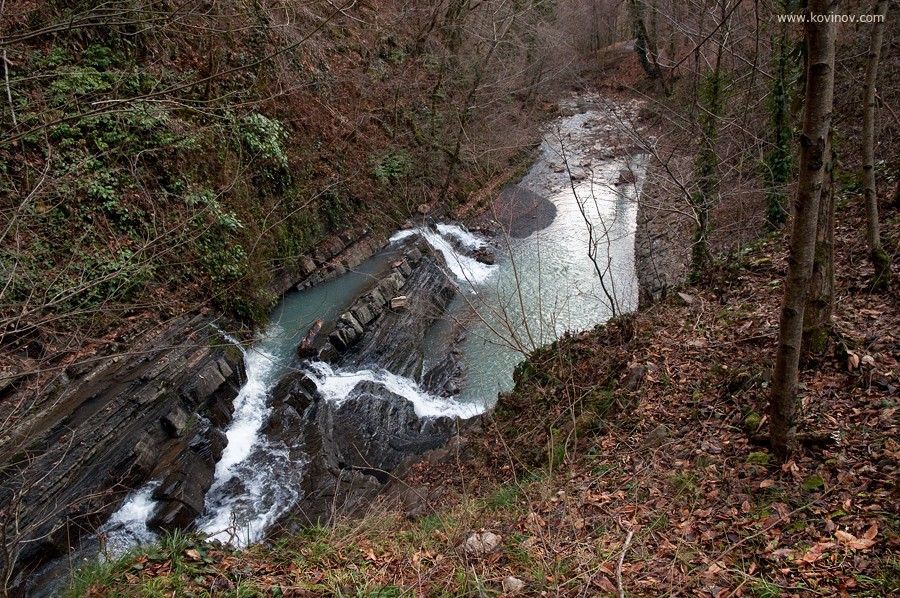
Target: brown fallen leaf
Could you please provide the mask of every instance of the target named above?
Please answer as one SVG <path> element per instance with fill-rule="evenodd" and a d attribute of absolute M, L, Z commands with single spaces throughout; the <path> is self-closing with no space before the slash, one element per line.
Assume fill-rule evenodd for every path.
<path fill-rule="evenodd" d="M 876 542 L 875 538 L 877 534 L 877 528 L 874 524 L 865 532 L 862 538 L 858 538 L 852 534 L 841 530 L 835 531 L 835 536 L 840 543 L 853 550 L 865 550 L 871 548 Z"/>
<path fill-rule="evenodd" d="M 823 555 L 826 550 L 835 546 L 835 542 L 824 541 L 815 544 L 801 557 L 800 561 L 807 563 L 813 563 L 819 560 Z"/>
<path fill-rule="evenodd" d="M 617 594 L 617 588 L 605 575 L 599 574 L 593 578 L 593 584 L 604 592 L 610 594 Z"/>

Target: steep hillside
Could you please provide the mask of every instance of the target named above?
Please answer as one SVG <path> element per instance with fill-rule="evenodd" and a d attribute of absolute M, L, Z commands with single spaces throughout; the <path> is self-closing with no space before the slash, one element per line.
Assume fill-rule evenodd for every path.
<path fill-rule="evenodd" d="M 3 15 L 11 102 L 2 102 L 3 130 L 0 140 L 0 206 L 9 219 L 0 239 L 4 285 L 1 330 L 4 348 L 29 347 L 28 357 L 55 362 L 67 351 L 85 348 L 115 324 L 120 335 L 125 321 L 166 318 L 199 305 L 212 305 L 249 323 L 260 321 L 283 288 L 279 275 L 309 269 L 304 260 L 328 234 L 354 229 L 391 230 L 423 204 L 453 205 L 504 168 L 528 145 L 529 105 L 543 75 L 527 56 L 538 40 L 529 31 L 544 15 L 532 9 L 469 11 L 446 17 L 439 7 L 415 7 L 399 1 L 344 7 L 328 2 L 233 2 L 205 4 L 155 3 L 31 2 L 6 9 Z M 482 32 L 493 25 L 502 26 L 495 39 L 483 39 Z M 508 44 L 499 61 L 498 44 Z"/>

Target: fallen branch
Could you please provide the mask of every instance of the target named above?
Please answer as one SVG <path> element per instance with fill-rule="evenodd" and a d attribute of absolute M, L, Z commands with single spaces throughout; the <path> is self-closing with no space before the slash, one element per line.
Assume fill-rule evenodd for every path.
<path fill-rule="evenodd" d="M 621 554 L 620 554 L 616 569 L 616 575 L 619 598 L 624 598 L 625 596 L 622 579 L 622 569 L 624 560 L 626 553 L 630 546 L 634 534 L 633 530 L 629 530 L 626 537 Z"/>

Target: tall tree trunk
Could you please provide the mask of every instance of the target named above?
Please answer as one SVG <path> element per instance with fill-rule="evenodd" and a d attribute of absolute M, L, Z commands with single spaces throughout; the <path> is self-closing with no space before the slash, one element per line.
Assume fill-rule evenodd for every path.
<path fill-rule="evenodd" d="M 786 23 L 782 23 L 777 42 L 778 52 L 774 79 L 772 84 L 771 99 L 772 148 L 766 157 L 767 175 L 767 223 L 770 228 L 777 229 L 783 226 L 787 218 L 787 193 L 786 188 L 789 181 L 792 167 L 791 140 L 792 135 L 790 101 L 793 84 L 793 68 L 794 60 L 792 56 L 791 44 Z M 780 5 L 786 13 L 789 4 L 785 2 Z"/>
<path fill-rule="evenodd" d="M 831 326 L 834 298 L 834 184 L 833 167 L 835 159 L 830 136 L 825 151 L 825 173 L 820 195 L 812 272 L 804 315 L 804 320 L 801 358 L 822 355 L 832 330 Z"/>
<path fill-rule="evenodd" d="M 724 104 L 724 91 L 721 70 L 727 32 L 727 25 L 719 38 L 714 69 L 706 78 L 699 91 L 701 110 L 699 115 L 703 144 L 698 153 L 695 168 L 698 189 L 692 196 L 692 207 L 697 220 L 692 246 L 690 276 L 692 282 L 698 281 L 710 264 L 711 258 L 709 239 L 712 229 L 711 212 L 717 201 L 719 190 L 718 170 L 720 161 L 717 151 L 717 145 L 720 121 Z M 720 5 L 723 21 L 727 18 L 726 3 L 721 0 Z"/>
<path fill-rule="evenodd" d="M 874 167 L 876 91 L 876 81 L 884 30 L 884 20 L 873 24 L 867 64 L 864 96 L 863 145 L 863 167 L 862 178 L 867 221 L 866 234 L 870 257 L 874 267 L 873 288 L 884 289 L 889 285 L 891 272 L 891 259 L 889 254 L 882 248 L 879 229 L 878 201 Z M 884 18 L 887 12 L 888 0 L 878 0 L 874 12 Z"/>
<path fill-rule="evenodd" d="M 635 50 L 638 55 L 640 63 L 647 76 L 651 79 L 656 80 L 660 79 L 661 75 L 660 69 L 658 63 L 656 41 L 652 35 L 648 32 L 643 15 L 643 12 L 639 4 L 639 0 L 630 0 L 630 6 L 632 14 L 632 23 L 635 40 Z"/>
<path fill-rule="evenodd" d="M 778 344 L 769 408 L 771 445 L 776 457 L 783 460 L 790 456 L 795 442 L 798 405 L 798 379 L 805 307 L 813 266 L 819 203 L 824 176 L 827 143 L 830 129 L 833 104 L 835 46 L 835 25 L 828 22 L 806 22 L 805 35 L 808 54 L 805 101 L 802 133 L 800 137 L 799 175 L 784 295 L 781 312 Z M 809 13 L 823 15 L 831 12 L 832 2 L 825 0 L 809 0 Z"/>

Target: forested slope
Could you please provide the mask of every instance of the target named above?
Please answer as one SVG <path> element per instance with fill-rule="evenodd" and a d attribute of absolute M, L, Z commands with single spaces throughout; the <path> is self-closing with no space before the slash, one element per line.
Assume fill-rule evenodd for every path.
<path fill-rule="evenodd" d="M 524 135 L 531 99 L 546 72 L 529 57 L 540 42 L 532 28 L 543 16 L 539 5 L 490 3 L 478 10 L 398 2 L 343 6 L 334 3 L 240 2 L 209 3 L 53 2 L 8 3 L 2 15 L 10 101 L 4 101 L 0 187 L 6 223 L 2 235 L 4 346 L 32 344 L 31 353 L 43 358 L 84 343 L 131 318 L 163 318 L 208 303 L 249 322 L 262 320 L 279 291 L 272 282 L 280 270 L 292 270 L 328 234 L 360 226 L 385 231 L 396 227 L 422 203 L 463 201 L 479 184 L 510 165 L 510 160 L 527 145 Z M 486 142 L 482 131 L 505 136 Z"/>

